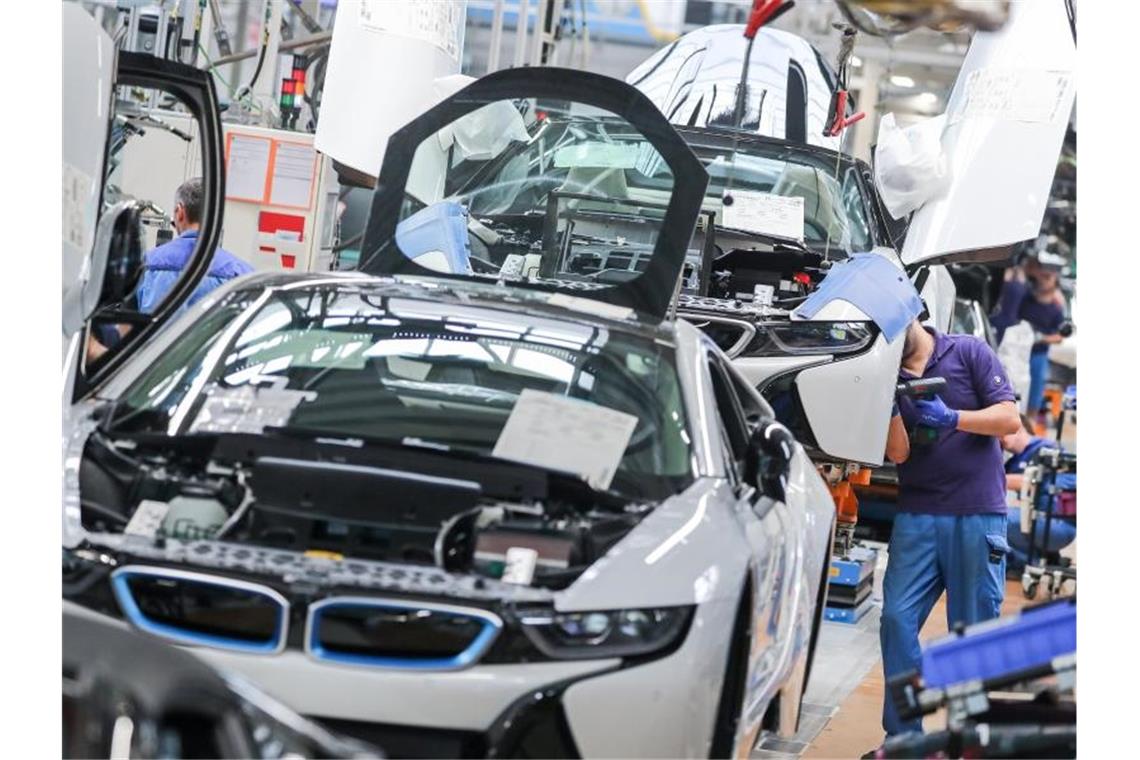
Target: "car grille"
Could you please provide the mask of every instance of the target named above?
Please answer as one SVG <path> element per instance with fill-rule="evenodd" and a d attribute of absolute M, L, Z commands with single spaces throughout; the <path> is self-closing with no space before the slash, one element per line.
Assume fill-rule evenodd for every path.
<path fill-rule="evenodd" d="M 493 642 L 502 628 L 502 620 L 493 613 L 480 609 L 414 602 L 400 602 L 364 597 L 331 597 L 309 606 L 304 648 L 314 659 L 366 666 L 413 669 L 458 669 L 476 662 Z"/>
<path fill-rule="evenodd" d="M 288 621 L 288 604 L 285 598 L 271 588 L 237 580 L 162 567 L 128 566 L 116 570 L 111 577 L 112 589 L 125 617 L 140 630 L 183 644 L 202 645 L 245 652 L 270 654 L 281 651 L 286 641 Z"/>
<path fill-rule="evenodd" d="M 424 602 L 353 596 L 334 596 L 309 604 L 303 634 L 304 650 L 312 659 L 364 666 L 404 669 L 444 670 L 464 668 L 478 661 L 495 642 L 504 624 L 499 616 L 485 609 Z M 230 578 L 163 567 L 133 565 L 118 569 L 111 575 L 111 588 L 125 618 L 141 630 L 177 643 L 264 654 L 280 653 L 286 647 L 291 609 L 287 599 L 271 587 Z"/>

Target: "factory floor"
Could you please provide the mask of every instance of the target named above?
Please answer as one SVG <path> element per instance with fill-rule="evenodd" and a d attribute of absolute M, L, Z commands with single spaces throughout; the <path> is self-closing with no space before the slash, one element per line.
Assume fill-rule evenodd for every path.
<path fill-rule="evenodd" d="M 856 758 L 880 745 L 884 737 L 881 725 L 881 715 L 885 686 L 880 660 L 878 635 L 881 598 L 881 579 L 886 560 L 886 552 L 882 550 L 876 570 L 874 596 L 876 604 L 856 625 L 824 622 L 821 630 L 811 682 L 805 695 L 799 733 L 789 741 L 766 735 L 753 751 L 751 757 L 771 760 L 797 758 Z M 920 633 L 921 640 L 928 641 L 948 634 L 944 594 Z M 1034 601 L 1023 597 L 1019 580 L 1008 580 L 1002 615 L 1013 613 L 1030 604 L 1046 600 L 1043 590 Z M 930 730 L 945 724 L 941 713 L 926 717 L 926 729 Z M 1075 559 L 1075 544 L 1062 553 Z"/>

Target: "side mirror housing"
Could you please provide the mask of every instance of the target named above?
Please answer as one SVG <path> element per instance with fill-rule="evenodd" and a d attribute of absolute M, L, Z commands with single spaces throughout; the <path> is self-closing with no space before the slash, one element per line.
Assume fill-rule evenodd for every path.
<path fill-rule="evenodd" d="M 745 482 L 774 499 L 784 500 L 788 477 L 789 465 L 795 450 L 795 439 L 789 430 L 779 422 L 767 421 L 755 427 L 750 437 L 743 476 Z"/>

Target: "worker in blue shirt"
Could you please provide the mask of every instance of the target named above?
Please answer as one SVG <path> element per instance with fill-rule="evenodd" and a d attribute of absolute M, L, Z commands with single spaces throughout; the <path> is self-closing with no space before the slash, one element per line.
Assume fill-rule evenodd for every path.
<path fill-rule="evenodd" d="M 147 252 L 142 279 L 136 291 L 139 311 L 151 314 L 177 281 L 188 263 L 196 244 L 203 206 L 203 184 L 201 178 L 192 178 L 181 185 L 176 191 L 172 218 L 178 237 Z M 227 281 L 253 271 L 252 266 L 220 247 L 214 253 L 210 268 L 182 308 L 188 308 Z"/>
<path fill-rule="evenodd" d="M 899 469 L 898 511 L 892 529 L 883 588 L 880 640 L 885 679 L 919 668 L 921 660 L 919 633 L 939 597 L 946 591 L 948 624 L 971 624 L 997 617 L 1004 597 L 1007 544 L 1006 487 L 999 437 L 1016 431 L 1020 424 L 1013 388 L 995 352 L 985 341 L 969 335 L 948 335 L 926 327 L 916 320 L 909 325 L 905 338 L 899 380 L 939 377 L 946 379 L 945 391 L 929 400 L 901 398 L 890 422 L 885 454 Z M 883 726 L 888 736 L 921 730 L 921 719 L 901 720 L 890 696 L 884 699 Z M 935 439 L 910 441 L 910 432 L 917 425 L 936 431 Z"/>
<path fill-rule="evenodd" d="M 1005 463 L 1006 487 L 1013 494 L 1019 493 L 1023 484 L 1023 474 L 1038 450 L 1046 446 L 1054 446 L 1054 442 L 1045 438 L 1032 435 L 1032 421 L 1022 417 L 1022 427 L 1017 431 L 1001 438 L 1002 448 L 1012 455 Z M 1039 515 L 1034 524 L 1036 544 L 1047 553 L 1052 554 L 1069 545 L 1076 538 L 1076 526 L 1070 521 L 1053 518 L 1049 527 L 1049 544 L 1043 547 L 1045 532 L 1046 518 Z M 1020 506 L 1011 506 L 1008 511 L 1008 523 L 1007 538 L 1011 547 L 1010 568 L 1022 569 L 1028 560 L 1029 535 L 1021 531 Z M 1063 489 L 1074 489 L 1076 477 L 1073 473 L 1058 474 L 1056 485 Z"/>

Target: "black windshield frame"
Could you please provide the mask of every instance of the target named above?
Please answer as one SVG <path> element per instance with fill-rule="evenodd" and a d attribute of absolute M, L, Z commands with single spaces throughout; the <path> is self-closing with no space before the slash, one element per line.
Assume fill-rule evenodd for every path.
<path fill-rule="evenodd" d="M 573 294 L 634 310 L 654 322 L 665 319 L 704 197 L 708 176 L 701 162 L 647 96 L 625 82 L 602 75 L 552 67 L 501 70 L 481 78 L 412 121 L 389 137 L 362 242 L 359 270 L 375 274 L 405 274 L 470 281 L 469 277 L 438 272 L 421 266 L 404 255 L 396 243 L 396 230 L 415 153 L 422 142 L 467 114 L 497 101 L 537 98 L 567 100 L 605 110 L 631 124 L 659 154 L 674 176 L 686 180 L 675 184 L 646 270 L 622 284 L 586 292 L 571 288 Z M 557 283 L 538 281 L 512 282 L 510 286 L 555 292 L 563 289 Z"/>

